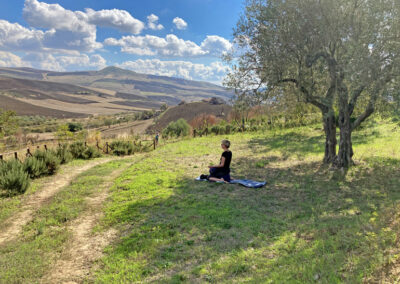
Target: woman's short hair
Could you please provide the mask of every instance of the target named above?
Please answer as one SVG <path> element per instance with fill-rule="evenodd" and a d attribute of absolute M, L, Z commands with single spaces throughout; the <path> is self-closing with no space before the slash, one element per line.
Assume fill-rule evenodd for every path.
<path fill-rule="evenodd" d="M 230 142 L 229 140 L 222 140 L 221 144 L 225 145 L 228 149 L 229 148 L 231 143 Z"/>

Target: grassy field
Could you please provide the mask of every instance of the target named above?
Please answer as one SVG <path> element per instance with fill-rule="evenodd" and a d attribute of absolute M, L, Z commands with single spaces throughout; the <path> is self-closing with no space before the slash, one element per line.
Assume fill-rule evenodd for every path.
<path fill-rule="evenodd" d="M 127 163 L 132 162 L 132 160 L 124 159 L 103 164 L 95 167 L 78 176 L 71 184 L 58 193 L 35 213 L 32 221 L 25 225 L 21 234 L 18 238 L 0 246 L 0 283 L 38 283 L 48 272 L 54 265 L 65 249 L 71 237 L 71 232 L 67 229 L 68 225 L 80 216 L 87 208 L 87 202 L 85 198 L 98 194 L 101 190 L 107 176 L 120 167 Z M 37 186 L 33 186 L 32 190 L 38 190 Z M 14 214 L 17 209 L 13 208 Z M 28 192 L 29 195 L 34 192 Z"/>
<path fill-rule="evenodd" d="M 153 282 L 170 283 L 186 282 L 191 283 L 201 282 L 226 283 L 238 282 L 265 283 L 349 283 L 372 282 L 384 279 L 391 283 L 397 276 L 394 268 L 400 251 L 398 245 L 400 185 L 400 154 L 398 126 L 394 124 L 376 123 L 354 135 L 355 157 L 357 165 L 345 173 L 332 171 L 327 167 L 321 165 L 323 141 L 321 129 L 309 127 L 265 133 L 238 135 L 231 135 L 233 158 L 233 176 L 269 181 L 267 187 L 260 189 L 247 189 L 236 185 L 214 184 L 193 181 L 193 178 L 203 172 L 208 164 L 217 162 L 221 151 L 219 147 L 221 137 L 201 138 L 168 145 L 157 151 L 150 157 L 132 166 L 114 183 L 112 198 L 108 205 L 102 225 L 104 229 L 112 225 L 121 231 L 121 240 L 108 248 L 105 257 L 100 261 L 101 267 L 96 273 L 97 283 Z"/>
<path fill-rule="evenodd" d="M 319 126 L 254 133 L 228 135 L 233 151 L 232 177 L 268 181 L 267 187 L 260 189 L 248 189 L 237 185 L 219 184 L 193 181 L 195 177 L 206 172 L 207 165 L 217 163 L 221 154 L 220 141 L 226 136 L 215 136 L 184 140 L 173 144 L 168 144 L 153 152 L 123 161 L 116 161 L 97 167 L 82 175 L 70 186 L 58 194 L 51 203 L 37 213 L 33 221 L 26 226 L 20 239 L 0 248 L 0 282 L 6 279 L 7 283 L 38 282 L 57 261 L 70 237 L 66 225 L 85 211 L 84 195 L 95 195 L 97 186 L 103 184 L 106 176 L 123 165 L 128 166 L 111 185 L 108 201 L 104 205 L 104 216 L 94 229 L 97 234 L 116 228 L 119 237 L 105 249 L 104 257 L 100 258 L 85 281 L 89 283 L 244 283 L 394 283 L 400 276 L 398 271 L 400 251 L 398 236 L 400 232 L 400 164 L 399 125 L 392 123 L 378 121 L 353 134 L 356 166 L 346 172 L 334 171 L 321 164 L 324 140 Z"/>

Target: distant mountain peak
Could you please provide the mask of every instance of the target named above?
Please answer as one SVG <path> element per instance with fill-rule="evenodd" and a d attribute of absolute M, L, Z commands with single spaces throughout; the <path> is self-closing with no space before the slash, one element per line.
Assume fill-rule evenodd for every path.
<path fill-rule="evenodd" d="M 136 74 L 136 72 L 124 69 L 114 66 L 109 66 L 102 69 L 103 70 L 98 71 L 98 73 L 103 74 Z"/>

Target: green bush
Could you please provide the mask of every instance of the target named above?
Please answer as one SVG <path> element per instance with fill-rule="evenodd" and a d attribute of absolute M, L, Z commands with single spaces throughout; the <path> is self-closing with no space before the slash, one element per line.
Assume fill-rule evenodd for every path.
<path fill-rule="evenodd" d="M 225 134 L 230 134 L 234 131 L 232 131 L 232 126 L 228 124 L 228 125 L 225 126 Z"/>
<path fill-rule="evenodd" d="M 217 135 L 220 134 L 220 127 L 216 125 L 215 125 L 213 126 L 212 126 L 210 130 L 211 132 L 212 133 Z"/>
<path fill-rule="evenodd" d="M 126 141 L 114 141 L 110 144 L 110 148 L 112 149 L 114 155 L 121 156 L 125 155 L 129 155 L 133 154 L 134 150 L 134 146 L 132 142 Z"/>
<path fill-rule="evenodd" d="M 35 157 L 28 157 L 24 162 L 24 170 L 30 177 L 31 178 L 37 178 L 44 175 L 47 171 L 46 165 L 44 161 Z"/>
<path fill-rule="evenodd" d="M 24 163 L 24 170 L 28 173 L 31 178 L 36 178 L 47 175 L 51 175 L 55 174 L 58 170 L 61 162 L 56 153 L 56 152 L 50 150 L 48 151 L 41 151 L 39 150 L 34 153 L 32 157 L 27 158 Z"/>
<path fill-rule="evenodd" d="M 76 143 L 72 143 L 69 147 L 69 150 L 73 157 L 73 158 L 78 159 L 89 159 L 96 158 L 101 156 L 101 154 L 97 149 L 92 146 L 87 146 L 87 148 L 83 142 L 74 142 Z"/>
<path fill-rule="evenodd" d="M 163 136 L 166 137 L 181 137 L 188 136 L 190 133 L 190 126 L 185 120 L 181 118 L 175 122 L 172 122 L 168 124 L 167 129 L 166 127 L 163 131 Z"/>
<path fill-rule="evenodd" d="M 29 178 L 28 173 L 25 172 L 23 164 L 16 160 L 12 160 L 5 162 L 0 162 L 0 188 L 9 192 L 10 195 L 21 194 L 25 192 L 28 189 L 30 181 Z"/>
<path fill-rule="evenodd" d="M 33 156 L 34 157 L 40 160 L 43 160 L 46 166 L 46 171 L 43 175 L 51 175 L 55 174 L 58 170 L 60 165 L 60 160 L 57 156 L 55 151 L 49 150 L 47 151 L 36 151 Z"/>
<path fill-rule="evenodd" d="M 79 131 L 83 130 L 83 125 L 81 123 L 71 122 L 72 123 L 68 123 L 68 129 L 69 131 L 74 133 Z"/>
<path fill-rule="evenodd" d="M 73 157 L 73 158 L 78 159 L 83 159 L 83 153 L 85 152 L 86 148 L 84 143 L 82 142 L 75 142 L 69 145 L 69 150 Z"/>
<path fill-rule="evenodd" d="M 59 146 L 56 151 L 56 154 L 59 159 L 61 164 L 65 164 L 71 161 L 73 158 L 72 154 L 70 153 L 68 149 L 68 145 L 67 144 L 63 144 Z"/>
<path fill-rule="evenodd" d="M 102 155 L 96 148 L 92 146 L 88 146 L 83 153 L 83 159 L 89 159 L 98 158 L 102 156 Z"/>

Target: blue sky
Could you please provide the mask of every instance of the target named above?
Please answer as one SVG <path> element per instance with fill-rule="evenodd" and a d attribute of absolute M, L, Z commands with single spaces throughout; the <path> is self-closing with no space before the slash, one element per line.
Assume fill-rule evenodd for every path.
<path fill-rule="evenodd" d="M 26 66 L 48 70 L 64 71 L 85 70 L 94 70 L 113 65 L 143 73 L 171 76 L 220 83 L 227 69 L 220 57 L 231 48 L 233 30 L 243 9 L 243 0 L 138 0 L 134 1 L 120 0 L 83 0 L 79 1 L 65 0 L 15 0 L 0 2 L 0 66 L 15 67 Z"/>

